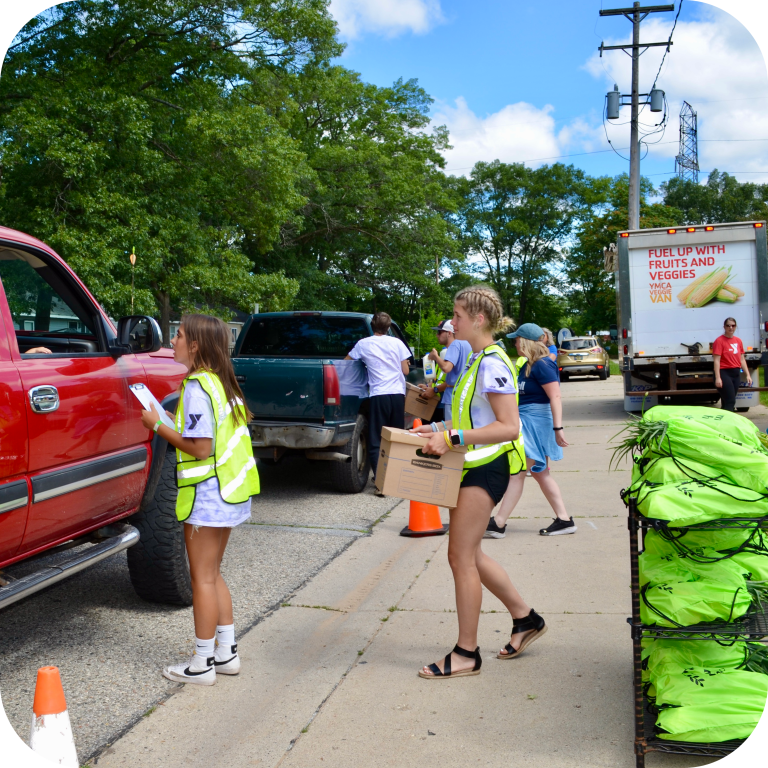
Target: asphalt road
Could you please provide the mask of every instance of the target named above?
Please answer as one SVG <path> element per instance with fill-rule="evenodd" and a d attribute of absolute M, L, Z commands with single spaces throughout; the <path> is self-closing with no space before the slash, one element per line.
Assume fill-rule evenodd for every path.
<path fill-rule="evenodd" d="M 160 676 L 163 665 L 185 659 L 193 648 L 194 634 L 191 608 L 176 608 L 147 603 L 136 597 L 129 580 L 125 553 L 121 553 L 0 612 L 0 694 L 9 719 L 23 739 L 28 739 L 37 668 L 51 664 L 60 668 L 79 757 L 84 764 L 180 687 Z M 259 464 L 263 492 L 253 500 L 253 521 L 234 530 L 222 567 L 232 592 L 238 634 L 253 626 L 358 538 L 364 535 L 401 500 L 375 497 L 371 484 L 362 495 L 337 494 L 329 483 L 327 465 L 293 457 L 274 465 Z M 31 569 L 23 564 L 15 567 L 20 574 Z"/>

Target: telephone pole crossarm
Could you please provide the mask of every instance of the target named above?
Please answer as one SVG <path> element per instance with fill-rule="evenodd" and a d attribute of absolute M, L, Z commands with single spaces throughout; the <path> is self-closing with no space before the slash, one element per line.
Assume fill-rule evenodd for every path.
<path fill-rule="evenodd" d="M 636 46 L 632 44 L 622 45 L 615 45 L 607 46 L 601 43 L 599 49 L 601 56 L 603 51 L 614 50 L 623 50 L 632 49 Z M 673 45 L 673 41 L 664 41 L 666 42 L 646 43 L 639 43 L 640 48 L 658 47 L 665 46 L 669 51 L 669 46 Z"/>
<path fill-rule="evenodd" d="M 600 10 L 599 13 L 600 17 L 606 16 L 627 15 L 637 13 L 670 12 L 675 10 L 674 4 L 667 5 L 663 5 L 638 7 L 615 9 L 608 9 Z"/>

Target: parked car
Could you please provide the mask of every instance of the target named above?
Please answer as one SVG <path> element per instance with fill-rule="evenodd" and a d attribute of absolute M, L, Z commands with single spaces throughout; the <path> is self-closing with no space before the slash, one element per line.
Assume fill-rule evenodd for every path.
<path fill-rule="evenodd" d="M 597 338 L 590 336 L 580 336 L 563 339 L 558 350 L 557 363 L 560 374 L 562 380 L 566 380 L 572 375 L 597 375 L 601 380 L 605 380 L 610 374 L 610 359 L 607 351 L 601 347 Z"/>
<path fill-rule="evenodd" d="M 236 343 L 233 360 L 236 376 L 254 418 L 249 424 L 254 454 L 259 459 L 277 461 L 287 454 L 301 454 L 311 461 L 326 461 L 334 486 L 342 492 L 359 493 L 366 487 L 370 472 L 367 444 L 368 424 L 368 393 L 367 374 L 363 362 L 343 360 L 358 340 L 373 335 L 370 313 L 297 311 L 254 314 L 246 323 Z M 393 322 L 389 332 L 409 346 L 397 323 Z M 423 379 L 423 371 L 413 365 L 409 379 L 415 383 Z"/>
<path fill-rule="evenodd" d="M 65 262 L 44 243 L 19 232 L 0 227 L 0 504 L 0 609 L 128 547 L 129 576 L 138 594 L 144 599 L 186 605 L 191 603 L 191 587 L 182 529 L 175 516 L 175 454 L 164 440 L 141 425 L 141 406 L 128 385 L 144 383 L 168 410 L 175 410 L 178 389 L 187 369 L 173 361 L 171 351 L 161 348 L 161 332 L 154 318 L 130 315 L 115 325 Z M 86 544 L 76 554 L 17 579 L 3 570 L 17 562 Z"/>

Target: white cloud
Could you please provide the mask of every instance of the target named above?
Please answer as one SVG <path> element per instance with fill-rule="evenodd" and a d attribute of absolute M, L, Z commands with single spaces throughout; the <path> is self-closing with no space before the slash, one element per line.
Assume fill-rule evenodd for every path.
<path fill-rule="evenodd" d="M 394 36 L 407 32 L 424 34 L 442 21 L 443 17 L 439 0 L 331 0 L 330 11 L 337 22 L 341 37 L 347 39 L 355 39 L 368 32 L 388 36 Z"/>
<path fill-rule="evenodd" d="M 768 79 L 765 62 L 753 38 L 741 24 L 724 12 L 709 10 L 697 21 L 679 22 L 657 86 L 665 90 L 669 101 L 670 119 L 662 144 L 650 149 L 655 156 L 669 159 L 671 171 L 678 150 L 679 126 L 678 117 L 683 101 L 688 101 L 698 113 L 699 163 L 703 171 L 718 169 L 735 173 L 741 180 L 768 181 L 768 174 L 745 173 L 751 171 L 768 171 L 768 141 L 753 143 L 744 139 L 768 139 Z M 628 93 L 631 70 L 627 57 L 620 52 L 605 53 L 601 62 L 596 53 L 586 64 L 587 70 L 604 81 L 610 89 L 615 81 L 623 93 Z M 651 88 L 663 55 L 663 49 L 650 49 L 641 59 L 641 92 Z M 641 39 L 652 41 L 668 39 L 671 23 L 650 19 L 643 23 Z M 608 129 L 615 144 L 628 146 L 629 129 L 629 125 Z M 657 121 L 647 110 L 642 114 L 648 124 Z M 621 123 L 629 119 L 629 108 L 623 108 Z M 628 37 L 619 41 L 605 40 L 606 44 L 630 42 Z"/>
<path fill-rule="evenodd" d="M 558 155 L 560 151 L 554 132 L 555 121 L 552 115 L 553 107 L 547 104 L 542 110 L 524 102 L 508 105 L 498 112 L 479 118 L 469 107 L 464 97 L 458 97 L 455 102 L 455 106 L 443 105 L 437 109 L 433 117 L 433 124 L 447 126 L 450 132 L 450 141 L 454 148 L 446 153 L 448 172 L 467 176 L 475 162 L 499 159 L 505 162 L 515 162 L 530 158 Z"/>

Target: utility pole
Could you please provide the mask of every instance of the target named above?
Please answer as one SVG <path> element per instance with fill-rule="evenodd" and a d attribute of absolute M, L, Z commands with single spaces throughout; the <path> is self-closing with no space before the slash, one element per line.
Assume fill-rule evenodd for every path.
<path fill-rule="evenodd" d="M 639 89 L 639 56 L 651 47 L 666 46 L 668 51 L 672 41 L 657 43 L 640 43 L 640 24 L 650 13 L 675 11 L 675 5 L 640 6 L 640 2 L 635 1 L 632 8 L 600 10 L 599 16 L 625 16 L 633 25 L 633 41 L 631 45 L 606 46 L 601 43 L 599 50 L 602 58 L 603 51 L 620 49 L 626 51 L 631 49 L 632 67 L 630 159 L 629 202 L 629 230 L 639 229 L 640 194 L 640 150 L 639 117 L 640 96 Z M 642 94 L 646 96 L 653 94 Z"/>

